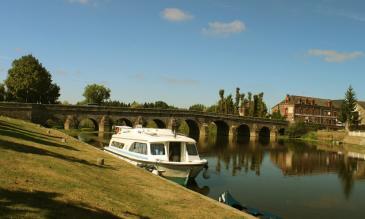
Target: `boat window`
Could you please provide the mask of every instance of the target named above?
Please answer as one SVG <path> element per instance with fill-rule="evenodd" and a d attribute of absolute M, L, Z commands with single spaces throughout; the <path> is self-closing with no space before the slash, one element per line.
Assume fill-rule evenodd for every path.
<path fill-rule="evenodd" d="M 112 141 L 111 146 L 117 147 L 123 149 L 124 145 L 125 144 L 120 142 L 114 141 Z"/>
<path fill-rule="evenodd" d="M 156 144 L 152 144 L 150 145 L 151 149 L 151 154 L 154 155 L 165 155 L 165 148 L 164 144 L 160 143 Z"/>
<path fill-rule="evenodd" d="M 143 154 L 147 154 L 147 145 L 146 143 L 142 143 L 136 142 L 132 144 L 129 150 L 130 151 L 137 153 Z"/>
<path fill-rule="evenodd" d="M 198 155 L 197 148 L 196 150 L 196 145 L 191 143 L 186 143 L 186 148 L 189 156 L 190 155 Z"/>

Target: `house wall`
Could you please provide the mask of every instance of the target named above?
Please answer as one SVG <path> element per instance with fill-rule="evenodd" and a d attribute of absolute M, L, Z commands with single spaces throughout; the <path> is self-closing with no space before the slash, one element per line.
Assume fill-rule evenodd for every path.
<path fill-rule="evenodd" d="M 365 108 L 358 104 L 357 103 L 356 110 L 359 114 L 360 120 L 361 118 L 360 125 L 365 125 Z"/>

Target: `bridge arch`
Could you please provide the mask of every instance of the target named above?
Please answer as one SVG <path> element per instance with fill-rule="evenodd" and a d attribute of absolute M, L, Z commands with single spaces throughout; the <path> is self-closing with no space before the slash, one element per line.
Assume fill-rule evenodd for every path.
<path fill-rule="evenodd" d="M 157 128 L 166 128 L 166 126 L 165 122 L 159 119 L 153 119 L 152 121 L 156 124 Z"/>
<path fill-rule="evenodd" d="M 148 119 L 145 123 L 144 121 L 143 127 L 154 128 L 166 128 L 166 126 L 165 122 L 160 119 L 156 119 L 156 118 L 154 119 Z"/>
<path fill-rule="evenodd" d="M 242 143 L 248 142 L 250 139 L 250 130 L 249 126 L 245 124 L 242 124 L 238 126 L 236 131 L 237 141 L 237 142 Z"/>
<path fill-rule="evenodd" d="M 224 138 L 228 137 L 229 133 L 229 126 L 225 121 L 221 120 L 217 120 L 212 122 L 216 125 L 217 129 L 217 138 Z"/>
<path fill-rule="evenodd" d="M 121 126 L 126 126 L 133 127 L 133 125 L 132 121 L 126 118 L 121 118 L 116 120 L 115 119 L 114 125 Z"/>
<path fill-rule="evenodd" d="M 78 127 L 78 123 L 77 119 L 73 116 L 67 116 L 64 122 L 64 129 L 66 130 L 73 129 L 77 129 Z"/>
<path fill-rule="evenodd" d="M 259 131 L 259 139 L 260 143 L 267 144 L 270 142 L 270 129 L 267 127 L 266 126 L 262 127 Z"/>
<path fill-rule="evenodd" d="M 200 131 L 199 128 L 198 122 L 194 121 L 196 120 L 190 119 L 186 119 L 185 121 L 187 124 L 189 128 L 189 131 L 188 136 L 194 138 L 195 140 L 199 140 Z"/>
<path fill-rule="evenodd" d="M 281 136 L 285 135 L 286 130 L 284 129 L 286 128 L 281 128 L 278 130 L 278 134 Z"/>
<path fill-rule="evenodd" d="M 62 128 L 60 129 L 64 128 L 64 124 L 63 120 L 56 117 L 52 117 L 50 118 L 49 118 L 46 120 L 44 125 L 46 126 L 44 127 L 53 128 Z"/>
<path fill-rule="evenodd" d="M 99 127 L 98 123 L 95 119 L 87 117 L 83 117 L 78 120 L 78 124 L 77 127 L 78 129 L 87 128 L 93 129 L 95 131 L 99 131 Z"/>

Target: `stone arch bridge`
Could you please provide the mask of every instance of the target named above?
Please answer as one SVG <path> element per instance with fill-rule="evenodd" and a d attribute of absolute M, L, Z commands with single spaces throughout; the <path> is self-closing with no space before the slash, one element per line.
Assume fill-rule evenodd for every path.
<path fill-rule="evenodd" d="M 0 115 L 28 120 L 39 124 L 46 125 L 48 121 L 55 121 L 62 124 L 65 130 L 73 127 L 77 127 L 80 122 L 85 119 L 90 119 L 98 130 L 102 132 L 111 130 L 112 126 L 121 122 L 129 126 L 144 125 L 149 121 L 154 121 L 159 128 L 172 128 L 173 124 L 178 124 L 185 121 L 189 127 L 189 136 L 199 139 L 205 139 L 208 135 L 209 130 L 208 128 L 209 124 L 214 123 L 217 128 L 217 136 L 227 137 L 233 140 L 248 139 L 253 140 L 257 140 L 261 138 L 270 138 L 270 140 L 276 140 L 278 134 L 283 132 L 289 126 L 286 121 L 231 115 L 183 110 L 167 109 L 139 109 L 115 107 L 97 106 L 54 105 L 52 104 L 33 104 L 11 103 L 0 103 Z"/>

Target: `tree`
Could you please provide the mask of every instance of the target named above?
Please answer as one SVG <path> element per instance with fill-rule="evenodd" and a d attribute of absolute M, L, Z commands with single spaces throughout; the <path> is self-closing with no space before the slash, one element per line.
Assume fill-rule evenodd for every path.
<path fill-rule="evenodd" d="M 86 103 L 93 103 L 100 104 L 104 102 L 106 100 L 110 98 L 110 89 L 105 87 L 106 86 L 95 84 L 90 84 L 92 85 L 87 85 L 85 88 L 83 95 L 86 99 Z"/>
<path fill-rule="evenodd" d="M 6 94 L 5 89 L 5 88 L 4 84 L 0 83 L 0 101 L 4 101 L 5 99 Z"/>
<path fill-rule="evenodd" d="M 235 100 L 235 114 L 239 114 L 240 101 L 241 99 L 240 88 L 237 87 L 236 89 Z"/>
<path fill-rule="evenodd" d="M 223 89 L 219 90 L 219 93 L 220 99 L 218 103 L 218 112 L 220 113 L 224 113 L 224 105 L 225 105 L 224 101 L 225 97 L 224 99 L 224 93 L 225 93 Z"/>
<path fill-rule="evenodd" d="M 277 111 L 272 113 L 271 115 L 271 119 L 280 120 L 285 120 L 285 117 L 281 115 L 280 110 Z"/>
<path fill-rule="evenodd" d="M 154 104 L 154 108 L 166 109 L 170 108 L 168 104 L 166 102 L 162 101 L 156 101 Z"/>
<path fill-rule="evenodd" d="M 216 105 L 213 105 L 207 108 L 206 111 L 207 112 L 213 113 L 217 113 L 218 111 L 218 105 L 214 104 Z"/>
<path fill-rule="evenodd" d="M 202 104 L 195 104 L 191 106 L 190 105 L 189 110 L 190 110 L 203 112 L 206 111 L 206 107 Z"/>
<path fill-rule="evenodd" d="M 357 101 L 355 92 L 353 89 L 351 85 L 350 85 L 347 91 L 346 90 L 345 98 L 341 106 L 340 117 L 341 118 L 339 118 L 341 122 L 345 123 L 345 126 L 346 130 L 349 130 L 351 125 L 356 127 L 359 123 L 359 116 L 357 111 L 356 113 L 356 109 Z"/>
<path fill-rule="evenodd" d="M 233 100 L 232 95 L 228 95 L 225 100 L 224 103 L 225 103 L 224 108 L 224 113 L 229 114 L 234 114 L 235 110 L 235 108 Z"/>
<path fill-rule="evenodd" d="M 12 66 L 8 71 L 8 75 L 6 81 L 5 79 L 5 84 L 7 88 L 8 96 L 15 101 L 35 103 L 56 103 L 60 95 L 60 87 L 56 84 L 52 83 L 51 75 L 33 55 L 27 55 L 13 61 Z"/>

